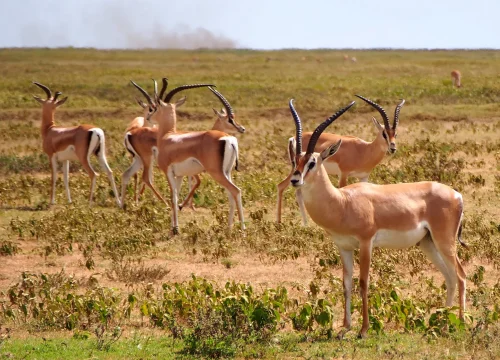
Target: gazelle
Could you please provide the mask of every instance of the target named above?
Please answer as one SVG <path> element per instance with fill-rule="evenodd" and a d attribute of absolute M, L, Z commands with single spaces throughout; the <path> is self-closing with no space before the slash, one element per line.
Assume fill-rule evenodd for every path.
<path fill-rule="evenodd" d="M 377 137 L 371 142 L 367 142 L 354 136 L 344 136 L 331 133 L 322 133 L 317 140 L 314 151 L 321 152 L 333 143 L 342 140 L 342 146 L 337 153 L 327 159 L 323 165 L 328 174 L 338 175 L 340 177 L 339 182 L 339 188 L 346 186 L 348 177 L 351 176 L 358 178 L 361 182 L 367 182 L 370 173 L 383 159 L 386 153 L 395 153 L 397 149 L 396 141 L 400 110 L 405 103 L 404 99 L 396 106 L 393 123 L 391 127 L 388 116 L 384 109 L 378 104 L 370 100 L 359 95 L 356 95 L 376 109 L 380 114 L 384 123 L 383 127 L 373 116 L 372 121 L 378 131 Z M 288 177 L 277 185 L 278 190 L 277 209 L 277 223 L 281 222 L 283 192 L 288 187 L 296 165 L 294 157 L 292 155 L 295 144 L 295 136 L 288 139 L 288 150 L 292 169 Z M 296 197 L 304 226 L 308 223 L 306 212 L 300 194 L 299 190 Z M 302 140 L 303 146 L 307 147 L 313 134 L 312 132 L 303 133 Z"/>
<path fill-rule="evenodd" d="M 290 99 L 289 106 L 296 125 L 296 148 L 292 149 L 296 164 L 296 169 L 291 179 L 292 186 L 301 190 L 305 206 L 313 221 L 325 230 L 339 249 L 343 265 L 344 305 L 344 328 L 339 334 L 340 338 L 351 326 L 351 297 L 354 249 L 359 249 L 360 265 L 360 274 L 359 283 L 362 300 L 362 315 L 363 319 L 360 336 L 365 337 L 369 328 L 368 307 L 368 295 L 369 273 L 372 251 L 373 247 L 396 248 L 407 248 L 417 244 L 445 277 L 447 292 L 446 306 L 451 307 L 458 279 L 460 316 L 464 319 L 466 276 L 457 255 L 455 238 L 463 245 L 461 238 L 463 207 L 462 195 L 445 184 L 434 182 L 405 183 L 386 185 L 379 185 L 367 183 L 357 183 L 338 189 L 333 186 L 329 180 L 324 164 L 327 159 L 332 156 L 341 148 L 342 140 L 338 141 L 319 153 L 313 151 L 322 132 L 336 119 L 353 106 L 353 102 L 326 120 L 317 127 L 310 140 L 306 152 L 302 152 L 302 128 L 300 119 Z"/>
<path fill-rule="evenodd" d="M 209 88 L 220 100 L 223 106 L 220 112 L 213 108 L 214 113 L 217 117 L 212 129 L 222 132 L 233 132 L 235 130 L 240 133 L 245 133 L 245 128 L 236 122 L 234 111 L 229 103 L 222 94 L 210 86 Z M 192 208 L 192 200 L 194 193 L 200 184 L 200 179 L 198 174 L 188 177 L 188 182 L 190 191 L 186 198 L 179 207 L 180 210 L 187 205 Z M 236 157 L 235 169 L 238 170 L 238 158 Z M 192 180 L 194 180 L 194 185 L 190 184 Z"/>
<path fill-rule="evenodd" d="M 148 126 L 150 117 L 154 111 L 154 107 L 148 105 L 138 99 L 136 100 L 144 110 L 144 116 L 135 118 L 127 127 L 124 139 L 124 144 L 127 150 L 133 156 L 133 161 L 131 165 L 122 175 L 121 204 L 125 205 L 125 199 L 126 189 L 131 177 L 134 176 L 134 194 L 135 200 L 137 203 L 139 195 L 143 193 L 146 186 L 150 187 L 156 197 L 166 204 L 166 202 L 153 185 L 153 168 L 152 164 L 153 160 L 157 155 L 157 128 Z M 143 173 L 142 178 L 143 182 L 139 193 L 137 191 L 137 173 L 142 167 Z"/>
<path fill-rule="evenodd" d="M 198 87 L 208 85 L 195 85 L 180 87 L 169 92 L 163 101 L 157 96 L 154 102 L 147 92 L 133 82 L 132 83 L 143 94 L 150 105 L 156 105 L 156 110 L 151 119 L 159 124 L 157 141 L 158 151 L 158 165 L 167 177 L 171 193 L 172 219 L 172 230 L 174 234 L 178 233 L 178 196 L 183 177 L 196 175 L 204 171 L 210 174 L 212 178 L 225 188 L 228 194 L 230 206 L 229 217 L 229 227 L 232 227 L 235 208 L 238 207 L 238 214 L 242 229 L 245 229 L 241 197 L 241 190 L 233 184 L 231 177 L 231 171 L 238 158 L 238 142 L 236 138 L 218 130 L 201 131 L 182 133 L 177 133 L 176 124 L 176 109 L 179 105 L 179 100 L 176 104 L 170 102 L 176 93 L 187 88 Z"/>
<path fill-rule="evenodd" d="M 451 73 L 453 87 L 454 86 L 460 89 L 461 85 L 461 75 L 460 71 L 456 70 L 453 70 Z"/>
<path fill-rule="evenodd" d="M 144 117 L 135 118 L 128 127 L 124 142 L 127 149 L 133 156 L 133 163 L 124 173 L 122 177 L 122 195 L 121 200 L 123 206 L 126 188 L 132 175 L 136 178 L 136 174 L 142 166 L 143 168 L 143 184 L 139 194 L 142 194 L 146 185 L 150 187 L 154 193 L 161 201 L 165 202 L 164 198 L 157 192 L 152 183 L 152 160 L 157 158 L 158 151 L 157 144 L 157 137 L 158 129 L 155 127 L 141 127 L 149 123 L 150 117 L 154 111 L 154 107 L 150 106 L 140 100 L 136 100 L 145 112 Z M 241 133 L 245 132 L 245 128 L 236 122 L 234 112 L 228 101 L 215 89 L 209 87 L 212 92 L 218 97 L 224 107 L 220 112 L 215 109 L 213 111 L 217 117 L 211 130 L 228 131 L 232 131 L 235 129 Z M 181 209 L 186 206 L 192 207 L 192 200 L 194 193 L 200 184 L 200 179 L 198 175 L 188 177 L 190 192 L 186 198 L 179 207 Z M 138 202 L 137 189 L 137 180 L 135 180 L 135 201 Z M 163 84 L 167 83 L 167 79 L 163 77 Z M 165 85 L 162 90 L 164 92 L 167 86 Z M 160 99 L 164 94 L 160 93 Z"/>
<path fill-rule="evenodd" d="M 58 161 L 63 162 L 63 167 L 64 183 L 69 204 L 72 202 L 70 194 L 69 183 L 69 161 L 74 160 L 79 161 L 91 179 L 89 202 L 92 203 L 93 196 L 97 174 L 92 167 L 90 160 L 91 155 L 95 154 L 98 158 L 100 165 L 107 174 L 109 181 L 111 185 L 116 199 L 116 203 L 120 206 L 120 202 L 114 180 L 112 172 L 107 162 L 105 154 L 105 138 L 103 130 L 97 127 L 90 125 L 82 125 L 71 127 L 59 127 L 55 125 L 54 119 L 54 115 L 57 108 L 66 102 L 68 97 L 57 100 L 62 93 L 57 91 L 53 97 L 49 88 L 37 82 L 32 83 L 44 90 L 47 96 L 45 100 L 35 95 L 32 96 L 42 105 L 42 120 L 41 131 L 43 143 L 43 151 L 48 155 L 51 166 L 52 177 L 51 198 L 50 204 L 55 204 L 55 191 L 57 176 Z"/>

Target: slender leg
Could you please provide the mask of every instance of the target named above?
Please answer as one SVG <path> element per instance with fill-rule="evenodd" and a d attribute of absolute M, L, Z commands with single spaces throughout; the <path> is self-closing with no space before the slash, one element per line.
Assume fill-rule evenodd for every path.
<path fill-rule="evenodd" d="M 72 202 L 70 194 L 69 181 L 69 160 L 65 160 L 63 163 L 63 171 L 64 183 L 68 200 L 69 204 L 70 203 Z"/>
<path fill-rule="evenodd" d="M 137 205 L 139 200 L 138 187 L 138 178 L 137 174 L 138 173 L 134 174 L 134 200 Z M 123 205 L 124 200 L 123 195 L 123 191 L 122 193 L 122 207 Z"/>
<path fill-rule="evenodd" d="M 192 200 L 195 192 L 200 185 L 201 181 L 200 182 L 200 178 L 198 175 L 194 175 L 193 178 L 195 181 L 194 185 L 191 188 L 191 184 L 190 181 L 191 177 L 188 177 L 188 183 L 190 188 L 190 192 L 189 193 L 180 206 L 180 210 L 190 204 L 192 209 L 195 210 Z"/>
<path fill-rule="evenodd" d="M 457 283 L 458 281 L 459 293 L 459 301 L 460 311 L 459 315 L 462 321 L 465 308 L 466 275 L 456 253 L 455 234 L 452 232 L 447 230 L 439 232 L 435 231 L 430 233 L 432 240 L 422 241 L 421 244 L 422 249 L 443 274 L 446 282 L 447 292 L 446 306 L 452 306 Z M 437 255 L 433 255 L 434 250 Z M 441 260 L 436 261 L 436 258 Z"/>
<path fill-rule="evenodd" d="M 134 176 L 135 178 L 135 190 L 137 190 L 137 172 L 141 169 L 142 165 L 142 163 L 141 159 L 137 156 L 135 156 L 131 165 L 123 174 L 122 177 L 121 202 L 122 206 L 124 205 L 125 201 L 126 189 L 131 177 Z M 137 200 L 137 191 L 135 194 Z"/>
<path fill-rule="evenodd" d="M 241 194 L 241 190 L 231 182 L 230 178 L 226 177 L 223 173 L 219 172 L 211 172 L 207 171 L 212 177 L 217 182 L 226 189 L 228 190 L 237 205 L 239 218 L 242 230 L 245 230 L 244 218 L 243 211 Z"/>
<path fill-rule="evenodd" d="M 361 330 L 358 337 L 365 338 L 369 327 L 368 302 L 368 297 L 369 275 L 372 248 L 371 245 L 371 241 L 366 243 L 361 242 L 360 247 L 360 290 L 362 301 L 362 309 L 363 321 Z"/>
<path fill-rule="evenodd" d="M 353 266 L 353 257 L 354 253 L 350 250 L 339 249 L 342 262 L 343 266 L 343 277 L 344 299 L 344 316 L 343 325 L 344 329 L 341 330 L 338 335 L 338 338 L 342 338 L 346 332 L 350 330 L 351 326 L 351 298 L 352 288 Z"/>
<path fill-rule="evenodd" d="M 360 178 L 359 181 L 362 182 L 368 182 L 368 176 L 362 178 Z"/>
<path fill-rule="evenodd" d="M 232 228 L 234 221 L 234 214 L 236 206 L 236 204 L 235 200 L 230 192 L 226 188 L 226 192 L 228 196 L 230 208 L 229 209 L 228 224 L 229 228 Z"/>
<path fill-rule="evenodd" d="M 297 189 L 296 192 L 296 200 L 298 204 L 302 219 L 302 224 L 305 228 L 308 224 L 308 222 L 307 213 L 305 207 L 302 193 L 301 189 Z"/>
<path fill-rule="evenodd" d="M 51 200 L 50 204 L 53 205 L 55 204 L 56 180 L 57 182 L 57 158 L 55 154 L 50 158 L 52 174 Z"/>
<path fill-rule="evenodd" d="M 278 194 L 277 201 L 277 210 L 276 219 L 277 223 L 281 223 L 282 211 L 282 207 L 283 193 L 285 189 L 289 186 L 291 178 L 293 174 L 293 168 L 292 170 L 288 176 L 281 182 L 277 185 Z M 300 204 L 299 207 L 300 209 Z"/>
<path fill-rule="evenodd" d="M 104 155 L 104 150 L 102 147 L 99 153 L 99 163 L 106 173 L 109 181 L 112 187 L 113 193 L 114 193 L 116 202 L 119 207 L 121 207 L 121 202 L 119 198 L 117 190 L 112 171 L 109 166 Z"/>
<path fill-rule="evenodd" d="M 144 161 L 143 182 L 143 183 L 140 194 L 142 195 L 143 192 L 145 188 L 145 186 L 148 186 L 153 192 L 158 199 L 167 205 L 168 205 L 168 203 L 156 189 L 153 185 L 153 168 L 151 165 L 151 159 L 149 159 Z M 178 192 L 179 194 L 180 189 L 179 187 Z M 180 177 L 181 181 L 182 183 L 182 177 L 181 179 Z"/>
<path fill-rule="evenodd" d="M 169 166 L 167 172 L 167 177 L 170 189 L 171 195 L 171 208 L 172 214 L 171 219 L 172 231 L 174 235 L 179 233 L 178 218 L 178 198 L 176 178 L 172 170 L 171 166 Z"/>

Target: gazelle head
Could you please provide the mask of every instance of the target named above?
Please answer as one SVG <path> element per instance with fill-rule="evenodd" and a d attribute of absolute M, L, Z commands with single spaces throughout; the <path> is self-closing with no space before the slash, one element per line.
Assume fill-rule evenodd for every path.
<path fill-rule="evenodd" d="M 164 99 L 162 101 L 162 97 L 168 85 L 168 78 L 162 78 L 162 89 L 158 95 L 156 82 L 154 79 L 154 101 L 147 92 L 134 82 L 131 80 L 132 84 L 144 95 L 149 105 L 154 111 L 148 115 L 147 120 L 150 121 L 156 121 L 157 117 L 169 116 L 174 118 L 176 109 L 184 104 L 187 97 L 183 97 L 173 104 L 171 101 L 174 95 L 181 91 L 201 87 L 216 86 L 212 84 L 199 84 L 183 85 L 175 88 L 166 94 Z"/>
<path fill-rule="evenodd" d="M 291 148 L 289 150 L 290 152 L 294 151 L 294 154 L 290 154 L 292 158 L 295 154 L 295 171 L 291 178 L 291 182 L 292 186 L 297 187 L 304 185 L 308 178 L 313 177 L 317 174 L 322 164 L 322 162 L 337 152 L 341 144 L 341 140 L 331 145 L 320 153 L 314 152 L 315 147 L 318 140 L 323 131 L 334 121 L 354 105 L 355 101 L 352 102 L 347 106 L 341 109 L 318 126 L 311 136 L 306 152 L 302 153 L 302 128 L 301 121 L 293 105 L 293 99 L 291 99 L 289 103 L 290 110 L 294 119 L 296 128 L 296 134 L 295 149 Z"/>
<path fill-rule="evenodd" d="M 399 117 L 400 111 L 406 101 L 402 98 L 401 102 L 396 106 L 392 128 L 390 125 L 390 122 L 386 112 L 380 105 L 371 100 L 359 95 L 355 95 L 369 104 L 377 110 L 380 114 L 384 122 L 384 127 L 373 117 L 372 119 L 374 124 L 377 128 L 387 143 L 389 153 L 395 153 L 397 149 L 396 142 L 397 132 L 397 128 L 399 121 Z"/>
<path fill-rule="evenodd" d="M 156 110 L 157 109 L 153 106 L 146 104 L 145 102 L 138 98 L 136 98 L 136 102 L 143 108 L 144 112 L 144 118 L 146 121 L 146 123 L 150 123 L 150 119 L 152 115 Z"/>
<path fill-rule="evenodd" d="M 33 82 L 33 84 L 41 88 L 46 93 L 47 97 L 45 100 L 35 95 L 32 95 L 36 101 L 37 101 L 41 104 L 42 104 L 44 110 L 46 109 L 50 111 L 54 111 L 57 107 L 65 103 L 68 98 L 69 97 L 61 98 L 63 99 L 58 99 L 58 97 L 63 93 L 59 92 L 56 92 L 53 97 L 51 91 L 47 86 L 37 82 Z"/>
<path fill-rule="evenodd" d="M 217 121 L 221 124 L 221 128 L 227 131 L 234 131 L 234 129 L 241 133 L 245 133 L 245 128 L 236 122 L 235 117 L 234 111 L 229 103 L 222 94 L 213 88 L 209 87 L 210 90 L 218 97 L 222 104 L 224 108 L 222 108 L 220 112 L 213 108 L 213 110 L 218 119 Z"/>

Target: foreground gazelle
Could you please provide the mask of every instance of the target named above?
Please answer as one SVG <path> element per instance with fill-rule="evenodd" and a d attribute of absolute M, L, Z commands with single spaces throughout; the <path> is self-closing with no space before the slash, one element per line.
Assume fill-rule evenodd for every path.
<path fill-rule="evenodd" d="M 183 177 L 196 175 L 204 171 L 210 174 L 212 178 L 225 188 L 228 194 L 230 204 L 229 219 L 229 228 L 233 225 L 235 207 L 238 206 L 238 214 L 242 229 L 245 229 L 241 197 L 241 190 L 233 184 L 230 173 L 238 158 L 238 142 L 236 138 L 218 130 L 200 131 L 181 133 L 177 133 L 176 126 L 176 108 L 179 104 L 170 102 L 175 94 L 184 89 L 208 85 L 191 85 L 177 88 L 168 93 L 163 101 L 158 96 L 154 102 L 145 90 L 132 82 L 145 97 L 150 105 L 156 105 L 156 110 L 151 119 L 159 124 L 157 141 L 158 153 L 158 165 L 167 177 L 171 193 L 172 219 L 172 230 L 174 234 L 178 233 L 178 196 Z"/>
<path fill-rule="evenodd" d="M 67 97 L 57 100 L 62 93 L 57 91 L 53 97 L 49 88 L 37 82 L 32 83 L 43 89 L 47 96 L 45 100 L 35 95 L 32 96 L 42 105 L 42 122 L 41 129 L 43 144 L 43 151 L 48 155 L 51 166 L 52 173 L 51 204 L 55 204 L 55 191 L 57 176 L 58 161 L 63 162 L 64 183 L 68 200 L 71 204 L 71 199 L 69 185 L 69 161 L 74 160 L 79 161 L 90 177 L 91 181 L 89 201 L 92 203 L 93 196 L 97 175 L 92 167 L 90 160 L 91 155 L 96 155 L 102 168 L 106 172 L 114 193 L 118 207 L 120 203 L 112 172 L 107 162 L 105 154 L 105 138 L 103 130 L 97 127 L 90 125 L 82 125 L 71 127 L 57 127 L 54 122 L 54 116 L 56 108 L 65 103 Z"/>
<path fill-rule="evenodd" d="M 339 176 L 339 188 L 346 186 L 348 177 L 350 176 L 358 178 L 361 182 L 366 182 L 372 170 L 383 160 L 386 153 L 395 153 L 397 148 L 396 146 L 397 128 L 399 121 L 399 113 L 406 100 L 403 100 L 396 106 L 392 128 L 386 112 L 380 105 L 359 95 L 355 95 L 375 108 L 380 114 L 384 123 L 384 127 L 374 118 L 371 119 L 378 130 L 378 134 L 374 141 L 368 142 L 353 136 L 344 136 L 331 133 L 322 133 L 317 140 L 314 150 L 316 152 L 321 152 L 333 143 L 342 140 L 342 147 L 332 156 L 325 161 L 324 166 L 327 173 Z M 290 174 L 281 182 L 277 186 L 278 191 L 277 206 L 277 222 L 280 223 L 282 211 L 283 193 L 288 186 L 296 166 L 294 156 L 291 155 L 295 146 L 295 136 L 288 139 L 288 150 L 292 167 Z M 303 225 L 307 226 L 307 215 L 300 194 L 299 190 L 296 197 L 301 215 Z M 308 147 L 313 132 L 308 132 L 303 134 L 302 141 L 304 147 Z"/>
<path fill-rule="evenodd" d="M 128 126 L 124 141 L 126 149 L 133 155 L 133 164 L 122 174 L 122 194 L 121 199 L 123 207 L 125 200 L 125 196 L 126 188 L 132 176 L 137 177 L 136 174 L 142 166 L 143 168 L 143 184 L 139 193 L 142 195 L 146 185 L 150 187 L 154 193 L 161 201 L 165 202 L 164 198 L 157 192 L 153 185 L 153 178 L 152 174 L 153 170 L 152 164 L 153 158 L 157 159 L 158 152 L 157 143 L 157 137 L 158 129 L 155 127 L 147 127 L 150 121 L 150 117 L 153 113 L 155 108 L 142 102 L 141 100 L 136 100 L 144 110 L 144 117 L 135 118 Z M 223 95 L 213 88 L 209 87 L 212 92 L 218 97 L 224 108 L 220 112 L 213 108 L 213 110 L 217 117 L 211 130 L 228 131 L 232 131 L 235 129 L 241 133 L 245 132 L 245 128 L 236 122 L 233 109 Z M 181 209 L 186 206 L 192 207 L 192 200 L 194 193 L 200 184 L 200 179 L 198 175 L 188 177 L 190 191 L 187 197 L 178 207 Z M 163 78 L 163 86 L 161 91 L 159 97 L 162 98 L 168 83 L 166 78 Z M 137 180 L 135 180 L 135 201 L 138 202 L 137 184 Z M 177 108 L 184 103 L 185 97 L 178 102 Z M 156 84 L 155 87 L 155 96 L 157 96 L 156 91 Z M 190 183 L 194 180 L 194 184 Z"/>
<path fill-rule="evenodd" d="M 453 87 L 454 86 L 460 89 L 461 85 L 461 74 L 459 70 L 454 70 L 451 73 Z"/>
<path fill-rule="evenodd" d="M 322 131 L 352 106 L 353 102 L 320 124 L 313 133 L 306 152 L 302 153 L 302 128 L 300 119 L 290 99 L 289 106 L 296 125 L 296 148 L 292 150 L 296 159 L 296 170 L 291 179 L 292 186 L 301 190 L 305 206 L 313 221 L 324 229 L 339 248 L 343 265 L 344 305 L 344 329 L 339 334 L 340 338 L 351 326 L 351 297 L 354 249 L 359 249 L 360 269 L 359 285 L 361 291 L 363 320 L 360 336 L 365 337 L 369 328 L 368 307 L 368 295 L 369 273 L 372 251 L 373 247 L 396 248 L 406 248 L 418 244 L 424 252 L 445 277 L 447 292 L 446 306 L 451 306 L 458 279 L 459 294 L 460 318 L 464 316 L 466 276 L 457 256 L 455 238 L 463 245 L 461 238 L 463 204 L 462 195 L 448 186 L 435 182 L 404 183 L 387 185 L 378 185 L 367 183 L 357 183 L 338 189 L 331 184 L 324 166 L 324 161 L 336 153 L 341 145 L 342 139 L 319 153 L 313 151 Z"/>

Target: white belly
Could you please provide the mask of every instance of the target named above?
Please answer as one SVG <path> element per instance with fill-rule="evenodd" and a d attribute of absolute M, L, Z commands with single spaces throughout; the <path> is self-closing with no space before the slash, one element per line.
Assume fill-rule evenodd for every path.
<path fill-rule="evenodd" d="M 413 246 L 423 239 L 428 232 L 428 226 L 427 222 L 421 222 L 415 229 L 404 231 L 385 230 L 385 229 L 377 231 L 373 239 L 373 247 L 391 248 L 398 249 L 407 248 Z"/>
<path fill-rule="evenodd" d="M 77 161 L 78 159 L 77 154 L 76 156 L 75 147 L 72 145 L 70 145 L 64 150 L 56 153 L 57 157 L 57 160 L 60 161 L 70 160 Z"/>
<path fill-rule="evenodd" d="M 172 169 L 175 176 L 189 176 L 196 175 L 204 171 L 204 168 L 198 160 L 192 157 L 191 157 L 181 162 L 172 165 Z"/>
<path fill-rule="evenodd" d="M 326 161 L 324 162 L 323 163 L 323 167 L 324 166 L 327 173 L 330 174 L 335 175 L 339 175 L 340 177 L 341 172 L 337 163 L 335 162 L 330 161 Z"/>
<path fill-rule="evenodd" d="M 357 238 L 352 236 L 341 235 L 333 233 L 330 233 L 331 237 L 334 242 L 340 249 L 347 250 L 351 251 L 359 248 L 359 242 Z"/>

